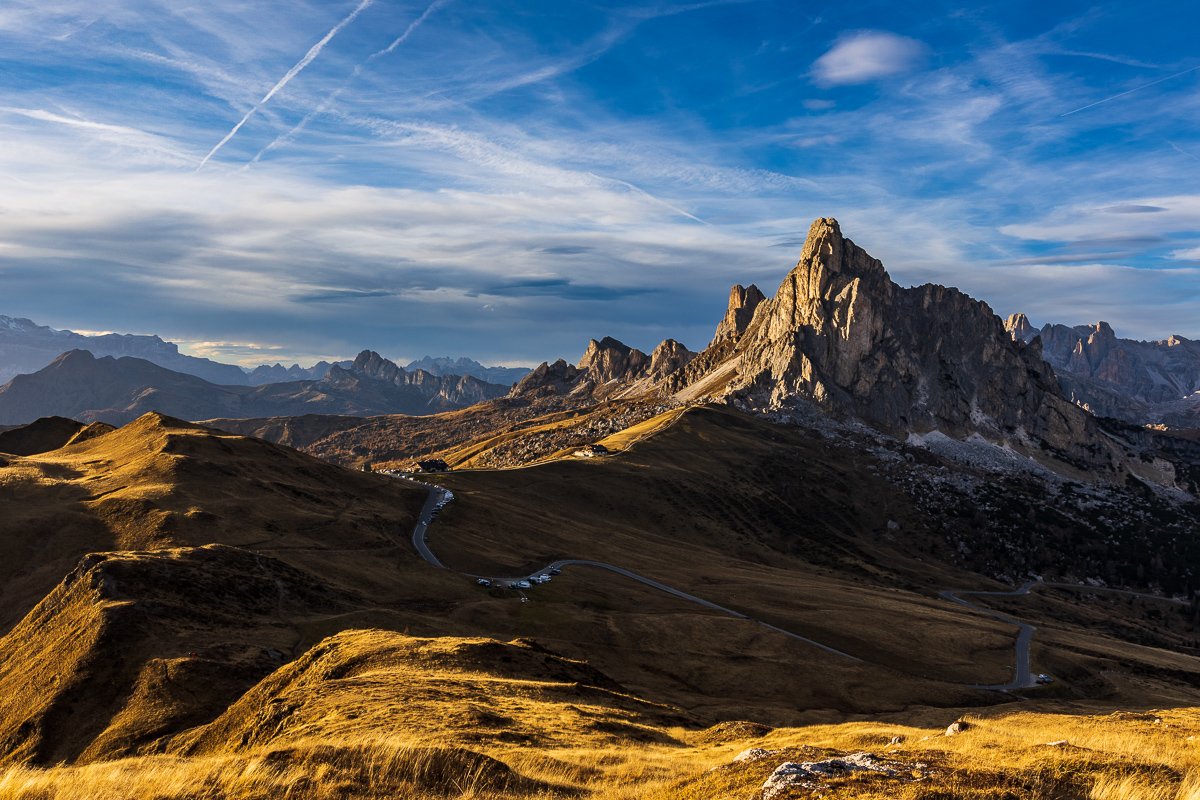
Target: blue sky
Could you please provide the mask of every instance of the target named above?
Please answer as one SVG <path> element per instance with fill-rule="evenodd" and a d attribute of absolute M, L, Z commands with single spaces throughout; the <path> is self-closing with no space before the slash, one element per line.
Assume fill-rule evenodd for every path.
<path fill-rule="evenodd" d="M 1200 335 L 1200 56 L 1194 44 L 1200 13 L 1192 3 L 705 2 L 651 3 L 358 0 L 336 1 L 6 0 L 0 10 L 0 312 L 72 329 L 159 333 L 195 353 L 238 363 L 344 357 L 368 346 L 396 359 L 459 353 L 502 364 L 577 357 L 589 337 L 612 335 L 644 349 L 671 335 L 695 349 L 707 344 L 732 282 L 756 282 L 770 294 L 792 265 L 812 217 L 836 215 L 845 233 L 882 259 L 899 283 L 943 282 L 988 301 L 998 314 L 1024 310 L 1036 323 L 1110 321 L 1122 336 Z"/>

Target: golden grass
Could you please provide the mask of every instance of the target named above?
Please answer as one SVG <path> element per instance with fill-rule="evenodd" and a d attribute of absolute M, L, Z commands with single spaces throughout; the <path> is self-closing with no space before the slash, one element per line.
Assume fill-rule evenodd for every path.
<path fill-rule="evenodd" d="M 665 412 L 602 439 L 598 443 L 615 452 L 627 450 L 635 444 L 667 428 L 688 411 L 688 407 L 680 407 Z"/>
<path fill-rule="evenodd" d="M 967 717 L 969 730 L 947 738 L 940 729 L 864 722 L 776 730 L 760 737 L 709 745 L 702 734 L 677 728 L 663 730 L 673 739 L 694 742 L 688 746 L 648 745 L 626 741 L 604 746 L 475 748 L 425 746 L 423 737 L 339 737 L 336 743 L 314 738 L 285 745 L 265 745 L 249 752 L 186 758 L 159 755 L 44 770 L 15 767 L 0 774 L 0 800 L 123 800 L 127 798 L 202 800 L 209 798 L 363 798 L 542 800 L 573 797 L 597 800 L 678 800 L 757 798 L 764 778 L 783 760 L 812 760 L 865 750 L 898 766 L 897 776 L 855 775 L 824 780 L 821 797 L 903 800 L 1200 800 L 1200 709 L 1178 709 L 1147 714 L 1074 715 L 1027 712 L 990 717 Z M 734 755 L 749 747 L 765 748 L 773 754 L 762 760 L 732 764 Z"/>

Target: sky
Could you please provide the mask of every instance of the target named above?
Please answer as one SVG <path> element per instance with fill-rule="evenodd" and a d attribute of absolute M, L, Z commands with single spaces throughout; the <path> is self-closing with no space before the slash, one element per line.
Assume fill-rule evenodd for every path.
<path fill-rule="evenodd" d="M 1191 2 L 827 2 L 728 0 L 618 3 L 542 0 L 5 0 L 0 5 L 0 312 L 60 328 L 159 334 L 191 353 L 243 365 L 342 358 L 368 347 L 400 361 L 432 353 L 511 365 L 579 357 L 588 339 L 609 335 L 646 350 L 670 336 L 697 350 L 707 344 L 733 284 L 755 282 L 770 295 L 795 262 L 812 218 L 834 215 L 847 235 L 881 259 L 900 285 L 941 282 L 986 301 L 1001 316 L 1022 310 L 1037 324 L 1109 321 L 1123 337 L 1200 336 L 1200 10 Z"/>

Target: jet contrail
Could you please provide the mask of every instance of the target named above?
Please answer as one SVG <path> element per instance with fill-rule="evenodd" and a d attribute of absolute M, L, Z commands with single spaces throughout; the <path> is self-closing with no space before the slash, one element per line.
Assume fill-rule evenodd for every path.
<path fill-rule="evenodd" d="M 1179 153 L 1195 160 L 1200 161 L 1200 156 L 1183 149 L 1174 142 L 1168 140 L 1167 142 L 1173 149 Z"/>
<path fill-rule="evenodd" d="M 587 174 L 598 180 L 617 184 L 625 187 L 657 204 L 698 223 L 708 226 L 707 222 L 679 207 L 650 193 L 631 183 L 617 178 L 607 178 L 588 171 Z"/>
<path fill-rule="evenodd" d="M 355 67 L 350 76 L 315 109 L 311 111 L 293 128 L 278 137 L 257 153 L 248 165 L 256 163 L 267 153 L 294 140 L 314 118 L 326 112 L 355 79 L 375 60 L 391 53 L 406 42 L 409 37 L 439 8 L 450 0 L 434 0 L 389 46 L 370 55 L 366 60 Z"/>
<path fill-rule="evenodd" d="M 268 102 L 319 55 L 328 42 L 365 10 L 375 0 L 361 0 L 355 10 L 333 27 L 322 39 L 312 46 L 302 59 L 293 66 L 245 115 L 212 149 L 204 158 L 198 166 L 197 171 L 203 168 L 214 155 L 233 138 L 252 116 Z"/>
<path fill-rule="evenodd" d="M 1166 81 L 1185 75 L 1200 69 L 1200 65 L 1191 68 L 1156 80 L 1134 88 L 1103 99 L 1065 113 L 1059 115 L 1060 118 L 1074 114 L 1094 107 Z"/>

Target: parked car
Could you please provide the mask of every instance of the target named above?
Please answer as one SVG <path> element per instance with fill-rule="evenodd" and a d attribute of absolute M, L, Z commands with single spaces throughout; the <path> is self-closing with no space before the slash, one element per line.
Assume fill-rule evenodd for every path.
<path fill-rule="evenodd" d="M 552 576 L 556 576 L 561 575 L 561 570 L 556 568 L 554 569 L 549 569 L 548 574 Z"/>
<path fill-rule="evenodd" d="M 485 578 L 480 578 L 475 582 L 480 586 L 485 587 L 489 587 L 492 585 L 491 581 Z"/>
<path fill-rule="evenodd" d="M 1054 678 L 1048 674 L 1042 673 L 1036 676 L 1035 680 L 1037 684 L 1041 685 L 1045 685 L 1050 684 L 1054 682 Z"/>
<path fill-rule="evenodd" d="M 528 589 L 532 588 L 532 583 L 528 580 L 519 580 L 514 583 L 514 588 L 521 589 Z"/>
<path fill-rule="evenodd" d="M 550 582 L 552 578 L 551 575 L 545 573 L 540 575 L 536 579 L 537 583 L 543 584 Z"/>

